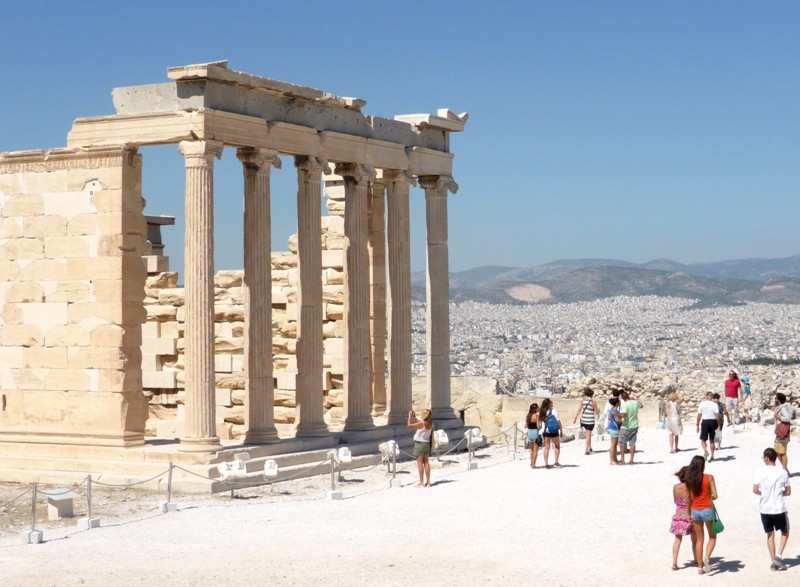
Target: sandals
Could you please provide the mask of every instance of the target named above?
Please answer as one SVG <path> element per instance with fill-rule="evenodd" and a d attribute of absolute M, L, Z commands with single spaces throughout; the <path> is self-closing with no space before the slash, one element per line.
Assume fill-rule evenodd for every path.
<path fill-rule="evenodd" d="M 673 571 L 677 571 L 679 568 L 677 564 L 672 564 L 671 568 Z"/>
<path fill-rule="evenodd" d="M 703 561 L 703 571 L 706 573 L 710 573 L 711 571 L 710 561 L 709 558 L 704 558 Z"/>

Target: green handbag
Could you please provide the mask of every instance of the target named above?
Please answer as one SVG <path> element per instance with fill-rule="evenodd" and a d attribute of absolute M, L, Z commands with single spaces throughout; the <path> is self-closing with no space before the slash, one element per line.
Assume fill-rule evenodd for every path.
<path fill-rule="evenodd" d="M 719 516 L 715 506 L 712 505 L 713 511 L 712 531 L 716 534 L 722 533 L 724 530 L 724 525 Z"/>

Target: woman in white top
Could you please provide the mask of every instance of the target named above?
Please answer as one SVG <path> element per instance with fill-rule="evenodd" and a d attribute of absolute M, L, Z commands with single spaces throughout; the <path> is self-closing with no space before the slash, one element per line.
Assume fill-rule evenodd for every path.
<path fill-rule="evenodd" d="M 430 478 L 430 471 L 429 456 L 431 451 L 432 435 L 432 415 L 430 410 L 426 409 L 421 412 L 422 420 L 417 420 L 414 410 L 409 411 L 407 424 L 408 428 L 416 430 L 414 437 L 414 455 L 417 461 L 419 474 L 419 482 L 418 487 L 428 487 L 431 485 Z"/>
<path fill-rule="evenodd" d="M 669 436 L 670 453 L 675 453 L 679 451 L 678 444 L 679 437 L 683 431 L 680 407 L 677 393 L 673 392 L 669 395 L 665 414 L 666 426 Z"/>

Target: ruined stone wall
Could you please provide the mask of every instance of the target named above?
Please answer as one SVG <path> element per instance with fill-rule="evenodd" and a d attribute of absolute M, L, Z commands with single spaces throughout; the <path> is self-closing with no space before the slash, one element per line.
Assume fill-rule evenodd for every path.
<path fill-rule="evenodd" d="M 141 390 L 140 356 L 144 270 L 141 257 L 148 252 L 141 189 L 141 160 L 134 150 L 116 147 L 7 153 L 0 155 L 0 379 L 3 406 L 0 412 L 0 440 L 35 439 L 42 441 L 129 445 L 142 443 L 147 409 Z"/>

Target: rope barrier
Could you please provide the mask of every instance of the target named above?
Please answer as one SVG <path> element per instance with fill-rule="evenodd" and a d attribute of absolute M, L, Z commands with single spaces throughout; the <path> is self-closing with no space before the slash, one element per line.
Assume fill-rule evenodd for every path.
<path fill-rule="evenodd" d="M 31 492 L 33 488 L 32 486 L 27 489 L 27 490 L 8 501 L 3 503 L 1 507 L 5 507 L 9 506 L 15 502 L 15 501 Z"/>
<path fill-rule="evenodd" d="M 117 488 L 123 488 L 132 487 L 144 484 L 159 478 L 169 473 L 169 467 L 167 470 L 148 479 L 140 481 L 127 484 L 114 484 L 104 483 L 99 481 L 93 480 L 93 484 L 102 486 L 106 487 Z"/>

